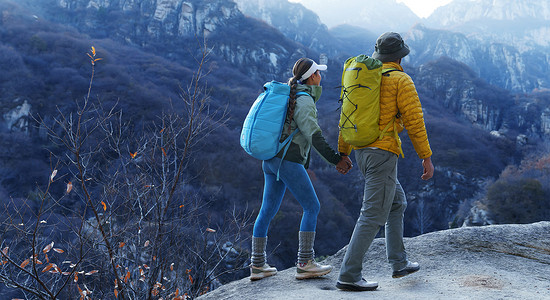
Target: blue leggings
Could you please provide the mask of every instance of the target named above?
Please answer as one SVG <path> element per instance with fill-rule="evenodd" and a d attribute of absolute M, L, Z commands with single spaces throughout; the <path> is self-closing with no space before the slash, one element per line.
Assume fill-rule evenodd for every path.
<path fill-rule="evenodd" d="M 279 181 L 276 180 L 277 176 L 277 172 L 281 159 L 276 157 L 263 162 L 263 168 L 265 181 L 262 205 L 254 225 L 253 234 L 254 237 L 266 237 L 267 235 L 269 224 L 278 211 L 287 187 L 303 208 L 303 213 L 300 227 L 300 231 L 315 231 L 316 227 L 317 218 L 320 208 L 320 204 L 310 179 L 303 165 L 285 160 L 284 159 L 279 170 Z"/>

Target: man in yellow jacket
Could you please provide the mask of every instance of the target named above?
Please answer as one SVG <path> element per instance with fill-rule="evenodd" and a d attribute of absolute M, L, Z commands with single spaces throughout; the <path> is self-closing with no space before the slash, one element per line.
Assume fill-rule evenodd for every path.
<path fill-rule="evenodd" d="M 385 235 L 388 260 L 393 270 L 393 278 L 403 277 L 420 269 L 419 263 L 408 261 L 403 242 L 403 218 L 407 204 L 405 194 L 397 178 L 397 161 L 401 150 L 399 138 L 396 134 L 389 134 L 365 147 L 357 149 L 346 143 L 340 135 L 338 147 L 342 155 L 349 155 L 352 150 L 356 150 L 356 160 L 365 178 L 364 198 L 361 210 L 343 261 L 336 287 L 340 289 L 361 291 L 375 290 L 379 283 L 367 281 L 362 278 L 362 264 L 363 258 L 381 226 L 385 225 Z M 409 48 L 398 33 L 388 32 L 381 35 L 377 40 L 373 57 L 383 62 L 383 69 L 393 69 L 397 71 L 384 73 L 381 83 L 379 127 L 381 131 L 396 117 L 397 126 L 389 126 L 389 131 L 406 129 L 418 156 L 422 159 L 423 173 L 421 177 L 425 181 L 433 177 L 434 167 L 431 161 L 432 152 L 429 144 L 420 101 L 412 79 L 404 72 L 400 60 L 410 52 Z"/>

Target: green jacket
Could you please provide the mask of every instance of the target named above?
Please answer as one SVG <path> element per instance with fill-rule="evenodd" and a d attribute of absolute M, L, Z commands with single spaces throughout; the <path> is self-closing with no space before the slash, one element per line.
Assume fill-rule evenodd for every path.
<path fill-rule="evenodd" d="M 297 88 L 297 92 L 305 92 L 310 95 L 301 95 L 297 96 L 295 109 L 293 118 L 291 124 L 285 123 L 283 130 L 283 136 L 281 140 L 283 140 L 298 127 L 300 131 L 295 134 L 288 150 L 284 158 L 286 160 L 302 164 L 307 168 L 309 164 L 309 159 L 311 146 L 328 162 L 335 165 L 341 160 L 341 156 L 327 143 L 318 124 L 316 103 L 320 98 L 322 90 L 322 86 L 306 85 L 298 84 Z M 281 158 L 284 150 L 281 150 L 276 156 Z"/>

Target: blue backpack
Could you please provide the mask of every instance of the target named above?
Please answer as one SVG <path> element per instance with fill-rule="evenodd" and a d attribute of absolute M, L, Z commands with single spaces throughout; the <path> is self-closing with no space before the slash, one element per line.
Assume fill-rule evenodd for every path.
<path fill-rule="evenodd" d="M 264 84 L 264 91 L 257 98 L 250 109 L 244 121 L 240 138 L 240 143 L 242 147 L 247 153 L 256 158 L 262 160 L 267 160 L 273 158 L 281 149 L 285 148 L 283 156 L 285 156 L 293 136 L 298 132 L 298 128 L 288 137 L 282 142 L 280 142 L 284 124 L 286 118 L 290 88 L 287 84 L 272 81 Z M 298 92 L 297 95 L 308 94 L 304 92 Z"/>

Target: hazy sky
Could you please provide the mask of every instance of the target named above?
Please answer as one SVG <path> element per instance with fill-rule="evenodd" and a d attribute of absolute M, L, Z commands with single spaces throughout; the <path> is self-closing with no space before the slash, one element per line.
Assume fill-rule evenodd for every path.
<path fill-rule="evenodd" d="M 396 2 L 405 4 L 417 15 L 422 18 L 428 17 L 437 7 L 445 5 L 451 2 L 453 0 L 396 0 Z M 290 2 L 303 2 L 300 0 L 290 0 Z"/>

